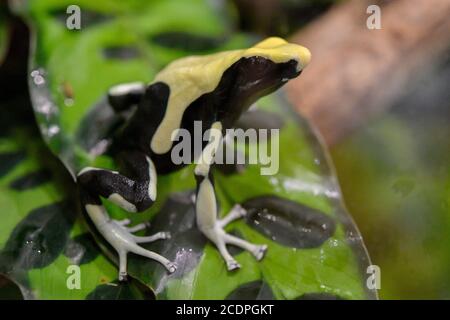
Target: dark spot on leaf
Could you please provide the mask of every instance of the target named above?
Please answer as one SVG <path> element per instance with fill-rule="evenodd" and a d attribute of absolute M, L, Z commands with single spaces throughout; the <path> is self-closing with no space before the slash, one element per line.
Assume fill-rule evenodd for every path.
<path fill-rule="evenodd" d="M 0 269 L 6 270 L 6 273 L 19 271 L 22 269 L 27 270 L 35 268 L 42 268 L 52 263 L 65 248 L 74 219 L 75 215 L 75 208 L 65 201 L 37 208 L 31 211 L 14 229 L 0 254 Z"/>
<path fill-rule="evenodd" d="M 2 274 L 0 274 L 0 298 L 3 300 L 23 300 L 23 296 L 20 289 L 18 285 L 11 280 L 6 276 Z"/>
<path fill-rule="evenodd" d="M 203 254 L 204 247 L 207 240 L 197 228 L 195 216 L 195 208 L 192 199 L 193 192 L 184 192 L 171 195 L 153 221 L 147 233 L 150 235 L 161 231 L 169 231 L 171 234 L 171 239 L 157 241 L 146 246 L 150 250 L 157 252 L 177 264 L 177 271 L 169 276 L 172 277 L 181 277 L 195 268 Z M 160 264 L 145 258 L 134 256 L 135 262 L 131 268 L 139 269 L 138 274 L 144 272 L 152 277 L 156 281 L 166 278 L 167 272 Z"/>
<path fill-rule="evenodd" d="M 231 292 L 226 298 L 226 300 L 274 300 L 275 298 L 268 284 L 260 280 L 252 281 L 253 282 L 246 283 L 240 286 Z"/>
<path fill-rule="evenodd" d="M 8 173 L 11 170 L 19 163 L 25 158 L 25 153 L 21 151 L 16 152 L 0 153 L 0 177 L 2 177 Z"/>
<path fill-rule="evenodd" d="M 324 242 L 332 236 L 336 228 L 335 221 L 326 215 L 314 209 L 293 201 L 274 196 L 260 196 L 246 201 L 242 205 L 248 212 L 246 220 L 250 226 L 268 237 L 274 241 L 286 246 L 297 248 L 312 248 L 319 247 Z"/>
<path fill-rule="evenodd" d="M 146 293 L 141 292 L 140 287 L 136 286 L 132 281 L 124 282 L 115 281 L 107 284 L 102 284 L 96 287 L 86 298 L 88 300 L 141 300 L 145 299 L 154 298 L 152 293 L 150 298 Z"/>
<path fill-rule="evenodd" d="M 113 16 L 98 12 L 86 9 L 87 8 L 81 8 L 81 27 L 82 29 L 111 20 Z M 60 23 L 66 26 L 67 18 L 71 15 L 66 12 L 67 8 L 66 7 L 53 10 L 49 13 L 56 18 Z"/>
<path fill-rule="evenodd" d="M 16 179 L 10 183 L 10 188 L 20 191 L 21 191 L 33 188 L 45 183 L 49 181 L 51 177 L 50 171 L 43 169 L 30 173 L 29 173 Z"/>
<path fill-rule="evenodd" d="M 215 37 L 204 35 L 195 34 L 179 31 L 181 32 L 166 32 L 155 35 L 149 40 L 161 46 L 173 49 L 180 50 L 188 52 L 200 52 L 211 51 L 215 49 L 225 43 L 226 39 L 223 37 Z"/>
<path fill-rule="evenodd" d="M 90 262 L 94 260 L 98 256 L 100 252 L 98 247 L 94 239 L 90 233 L 85 233 L 79 235 L 74 238 L 69 240 L 65 249 L 64 255 L 70 259 L 73 264 L 82 265 Z"/>
<path fill-rule="evenodd" d="M 108 59 L 112 59 L 127 60 L 139 58 L 140 54 L 139 50 L 135 47 L 129 46 L 111 46 L 103 49 L 103 56 Z"/>
<path fill-rule="evenodd" d="M 345 300 L 344 298 L 334 295 L 327 293 L 322 292 L 318 292 L 316 293 L 306 293 L 294 299 L 295 300 Z"/>

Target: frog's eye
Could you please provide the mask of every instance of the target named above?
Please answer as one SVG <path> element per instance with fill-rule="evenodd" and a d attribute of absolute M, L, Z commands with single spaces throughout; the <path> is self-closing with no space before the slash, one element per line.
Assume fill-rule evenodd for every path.
<path fill-rule="evenodd" d="M 184 32 L 165 32 L 152 36 L 151 41 L 163 47 L 190 52 L 205 52 L 214 50 L 220 46 L 225 43 L 226 39 L 223 37 L 215 37 Z"/>

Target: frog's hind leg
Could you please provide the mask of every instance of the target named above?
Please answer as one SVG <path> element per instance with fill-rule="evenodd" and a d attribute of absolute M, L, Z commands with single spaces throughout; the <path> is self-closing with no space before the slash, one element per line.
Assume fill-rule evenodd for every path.
<path fill-rule="evenodd" d="M 120 260 L 119 265 L 120 269 L 119 280 L 124 280 L 126 276 L 126 263 L 127 253 L 131 252 L 148 257 L 163 264 L 171 273 L 176 267 L 166 259 L 157 254 L 140 247 L 138 243 L 144 243 L 169 238 L 170 234 L 162 232 L 148 237 L 138 237 L 131 233 L 144 229 L 147 225 L 143 224 L 128 228 L 129 220 L 116 221 L 111 219 L 102 204 L 100 197 L 106 198 L 129 212 L 140 212 L 150 207 L 156 199 L 156 174 L 154 166 L 150 158 L 139 152 L 133 152 L 123 153 L 124 169 L 129 174 L 125 176 L 117 172 L 95 168 L 84 168 L 78 175 L 77 180 L 80 190 L 82 204 L 89 216 L 100 233 L 111 245 L 117 252 Z"/>

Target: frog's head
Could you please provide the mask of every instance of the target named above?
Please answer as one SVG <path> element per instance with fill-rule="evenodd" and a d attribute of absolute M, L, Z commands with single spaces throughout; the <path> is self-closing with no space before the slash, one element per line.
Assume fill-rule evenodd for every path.
<path fill-rule="evenodd" d="M 166 83 L 170 89 L 170 95 L 168 109 L 170 113 L 170 130 L 174 130 L 181 120 L 184 110 L 202 95 L 211 95 L 215 98 L 220 100 L 219 105 L 229 122 L 233 123 L 257 99 L 274 91 L 283 85 L 290 79 L 297 77 L 309 62 L 311 54 L 307 48 L 294 44 L 289 43 L 280 38 L 273 37 L 265 40 L 248 49 L 226 51 L 204 56 L 191 56 L 173 61 L 156 76 L 154 81 Z"/>
<path fill-rule="evenodd" d="M 238 111 L 235 106 L 234 112 L 242 113 L 254 102 L 259 98 L 273 92 L 292 79 L 299 76 L 305 66 L 309 63 L 311 55 L 307 48 L 294 44 L 289 43 L 280 38 L 269 38 L 252 47 L 241 52 L 241 57 L 226 70 L 222 79 L 229 77 L 232 82 L 231 91 L 229 94 L 233 101 L 229 103 L 240 106 Z"/>

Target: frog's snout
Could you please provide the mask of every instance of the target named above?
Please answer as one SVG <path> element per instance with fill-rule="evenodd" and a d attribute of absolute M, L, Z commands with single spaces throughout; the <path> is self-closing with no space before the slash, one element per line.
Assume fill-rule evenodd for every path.
<path fill-rule="evenodd" d="M 292 79 L 296 77 L 301 73 L 303 68 L 301 66 L 299 61 L 297 60 L 292 59 L 285 63 L 283 65 L 281 73 L 281 77 L 283 81 L 288 81 L 286 80 Z"/>

